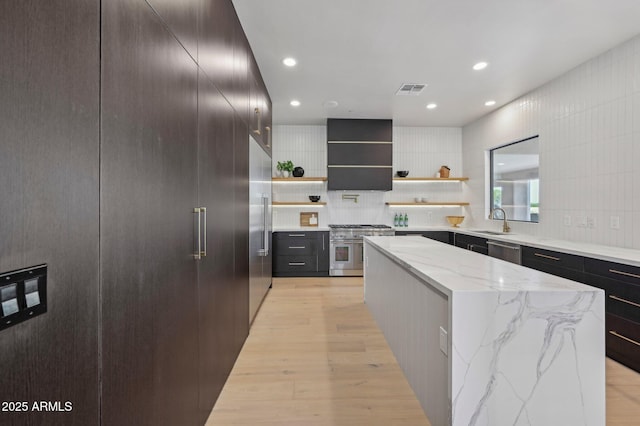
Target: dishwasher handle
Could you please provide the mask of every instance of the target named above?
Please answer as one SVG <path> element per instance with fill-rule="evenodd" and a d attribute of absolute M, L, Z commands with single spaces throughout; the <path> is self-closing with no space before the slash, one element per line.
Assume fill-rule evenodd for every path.
<path fill-rule="evenodd" d="M 486 242 L 488 243 L 486 244 L 496 246 L 503 248 L 514 250 L 519 250 L 522 248 L 518 245 L 510 245 L 493 241 L 490 240 Z"/>

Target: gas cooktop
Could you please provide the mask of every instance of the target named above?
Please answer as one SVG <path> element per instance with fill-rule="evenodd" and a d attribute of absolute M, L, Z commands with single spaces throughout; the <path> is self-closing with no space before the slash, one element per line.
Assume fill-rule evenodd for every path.
<path fill-rule="evenodd" d="M 393 229 L 389 226 L 385 225 L 381 225 L 359 224 L 348 224 L 346 225 L 329 225 L 328 224 L 329 228 L 344 229 L 374 229 L 372 228 L 379 229 Z"/>

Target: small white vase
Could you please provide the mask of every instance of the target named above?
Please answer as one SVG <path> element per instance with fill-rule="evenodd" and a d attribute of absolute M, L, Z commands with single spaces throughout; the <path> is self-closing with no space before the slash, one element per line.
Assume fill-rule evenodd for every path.
<path fill-rule="evenodd" d="M 282 177 L 286 178 L 290 177 L 290 172 L 288 171 L 282 171 Z"/>

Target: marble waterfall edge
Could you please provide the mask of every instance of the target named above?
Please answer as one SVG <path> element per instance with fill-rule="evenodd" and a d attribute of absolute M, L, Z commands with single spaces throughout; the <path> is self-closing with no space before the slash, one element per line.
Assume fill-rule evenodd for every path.
<path fill-rule="evenodd" d="M 495 294 L 456 293 L 452 300 L 452 408 L 452 425 L 605 425 L 605 354 L 604 317 L 604 301 L 600 292 L 595 290 L 578 292 L 524 292 L 508 291 Z"/>

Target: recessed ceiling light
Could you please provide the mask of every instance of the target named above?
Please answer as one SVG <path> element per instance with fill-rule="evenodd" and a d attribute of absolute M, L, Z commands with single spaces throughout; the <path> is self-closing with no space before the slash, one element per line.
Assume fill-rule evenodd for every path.
<path fill-rule="evenodd" d="M 501 162 L 496 164 L 499 166 L 503 166 L 506 164 L 502 162 Z"/>
<path fill-rule="evenodd" d="M 496 104 L 496 101 L 494 100 L 490 100 L 486 102 L 485 101 L 485 106 L 492 106 Z"/>
<path fill-rule="evenodd" d="M 488 65 L 488 63 L 486 62 L 478 62 L 480 63 L 476 63 L 473 67 L 474 70 L 481 70 L 485 69 Z"/>
<path fill-rule="evenodd" d="M 335 108 L 338 106 L 338 102 L 333 100 L 329 100 L 324 102 L 323 105 L 326 108 Z"/>
<path fill-rule="evenodd" d="M 294 58 L 290 57 L 288 57 L 283 59 L 283 64 L 288 67 L 292 67 L 296 65 L 297 63 L 297 62 Z"/>
<path fill-rule="evenodd" d="M 437 104 L 433 103 L 431 103 L 427 105 L 426 108 L 429 109 L 435 109 L 437 106 Z"/>
<path fill-rule="evenodd" d="M 296 100 L 292 100 L 290 103 L 291 106 L 296 107 L 300 106 L 301 105 L 300 101 Z"/>

